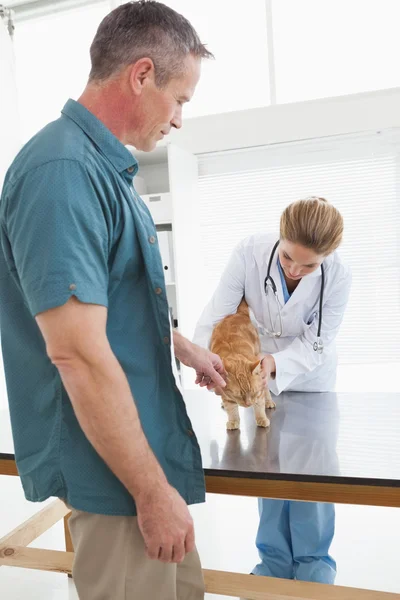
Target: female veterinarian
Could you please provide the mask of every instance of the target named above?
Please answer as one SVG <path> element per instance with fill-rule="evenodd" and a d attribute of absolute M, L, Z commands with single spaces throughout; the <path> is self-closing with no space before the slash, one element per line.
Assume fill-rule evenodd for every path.
<path fill-rule="evenodd" d="M 292 203 L 283 212 L 280 222 L 280 236 L 268 234 L 254 235 L 241 242 L 235 250 L 211 300 L 201 316 L 195 332 L 195 342 L 207 348 L 214 325 L 229 314 L 234 314 L 244 295 L 250 308 L 253 321 L 259 330 L 262 348 L 264 377 L 272 393 L 278 396 L 282 391 L 315 392 L 333 391 L 335 385 L 337 362 L 335 339 L 340 328 L 350 291 L 351 277 L 348 267 L 342 262 L 336 251 L 342 240 L 343 220 L 337 209 L 322 198 L 314 197 Z M 259 499 L 260 522 L 256 542 L 261 562 L 253 569 L 254 574 L 333 584 L 336 572 L 336 563 L 328 553 L 334 532 L 334 505 L 328 504 Z"/>

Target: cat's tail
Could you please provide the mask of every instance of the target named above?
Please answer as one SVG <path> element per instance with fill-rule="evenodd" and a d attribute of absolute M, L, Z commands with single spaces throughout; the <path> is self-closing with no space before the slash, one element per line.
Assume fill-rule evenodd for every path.
<path fill-rule="evenodd" d="M 241 313 L 244 314 L 249 315 L 249 308 L 247 303 L 245 299 L 243 298 L 237 309 L 237 313 Z"/>

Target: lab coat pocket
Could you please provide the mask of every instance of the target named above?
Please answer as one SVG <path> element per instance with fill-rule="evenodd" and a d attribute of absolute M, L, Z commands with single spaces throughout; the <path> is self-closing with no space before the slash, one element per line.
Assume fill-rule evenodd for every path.
<path fill-rule="evenodd" d="M 315 311 L 311 313 L 307 319 L 307 317 L 303 319 L 302 318 L 301 329 L 301 335 L 303 335 L 307 333 L 313 326 L 313 325 L 317 325 L 318 321 L 318 312 Z"/>
<path fill-rule="evenodd" d="M 313 311 L 307 320 L 305 324 L 307 329 L 308 328 L 312 326 L 311 325 L 318 319 L 318 313 L 317 311 Z"/>
<path fill-rule="evenodd" d="M 284 323 L 284 335 L 292 337 L 298 337 L 302 335 L 313 325 L 315 319 L 313 312 L 309 318 L 302 312 L 298 312 L 298 313 L 286 316 Z"/>

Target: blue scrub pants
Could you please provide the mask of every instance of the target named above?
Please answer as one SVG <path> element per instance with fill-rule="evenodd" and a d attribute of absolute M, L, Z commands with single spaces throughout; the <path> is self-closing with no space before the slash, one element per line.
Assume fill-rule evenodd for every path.
<path fill-rule="evenodd" d="M 260 522 L 256 540 L 256 544 L 261 561 L 253 570 L 253 574 L 258 575 L 322 583 L 334 584 L 336 571 L 336 563 L 329 554 L 329 550 L 334 533 L 335 525 L 335 508 L 333 504 L 264 499 L 259 498 L 258 502 L 259 506 Z"/>

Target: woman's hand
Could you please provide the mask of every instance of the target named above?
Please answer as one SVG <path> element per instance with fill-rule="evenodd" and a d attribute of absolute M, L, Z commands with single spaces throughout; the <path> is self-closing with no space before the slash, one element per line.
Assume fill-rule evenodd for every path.
<path fill-rule="evenodd" d="M 266 388 L 268 386 L 268 382 L 270 379 L 275 377 L 276 366 L 275 361 L 272 355 L 266 355 L 261 357 L 262 371 L 262 376 L 263 382 Z"/>

